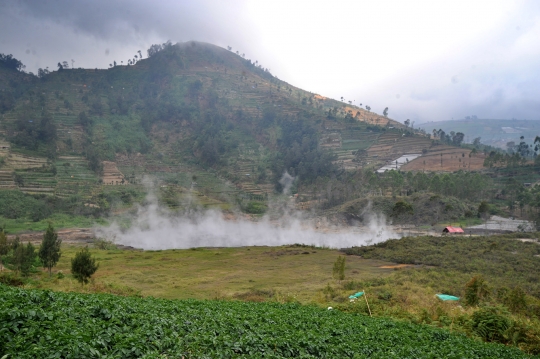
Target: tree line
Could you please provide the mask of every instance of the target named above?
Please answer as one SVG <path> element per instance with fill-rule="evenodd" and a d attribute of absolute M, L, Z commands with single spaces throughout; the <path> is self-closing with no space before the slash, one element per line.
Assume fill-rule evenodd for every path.
<path fill-rule="evenodd" d="M 43 236 L 42 242 L 37 251 L 34 245 L 29 242 L 25 245 L 20 241 L 19 235 L 9 241 L 4 230 L 0 230 L 0 270 L 3 271 L 4 266 L 21 276 L 26 277 L 35 272 L 37 267 L 43 267 L 48 273 L 50 278 L 52 275 L 52 268 L 56 266 L 62 255 L 61 248 L 62 241 L 59 237 L 51 223 L 47 229 Z M 75 256 L 71 261 L 71 271 L 74 277 L 81 283 L 87 283 L 89 279 L 95 272 L 99 268 L 94 259 L 90 254 L 86 246 L 81 251 L 77 252 Z"/>

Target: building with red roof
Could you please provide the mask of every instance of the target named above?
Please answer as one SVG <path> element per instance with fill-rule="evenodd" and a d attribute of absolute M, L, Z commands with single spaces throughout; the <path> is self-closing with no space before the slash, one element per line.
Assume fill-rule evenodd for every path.
<path fill-rule="evenodd" d="M 443 234 L 464 234 L 464 230 L 462 228 L 458 227 L 457 227 L 448 226 L 443 229 Z"/>

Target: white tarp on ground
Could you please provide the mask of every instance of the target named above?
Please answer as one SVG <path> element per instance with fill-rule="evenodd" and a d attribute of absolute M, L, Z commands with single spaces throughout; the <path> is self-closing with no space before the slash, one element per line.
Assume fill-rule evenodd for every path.
<path fill-rule="evenodd" d="M 526 231 L 524 232 L 534 231 L 534 223 L 524 220 L 517 220 L 509 218 L 505 218 L 497 216 L 491 216 L 487 223 L 479 225 L 468 227 L 474 229 L 500 230 L 516 231 Z"/>
<path fill-rule="evenodd" d="M 392 161 L 386 165 L 377 170 L 377 172 L 382 173 L 386 171 L 387 170 L 393 170 L 391 169 L 397 170 L 403 165 L 421 156 L 421 154 L 405 154 L 397 159 Z"/>

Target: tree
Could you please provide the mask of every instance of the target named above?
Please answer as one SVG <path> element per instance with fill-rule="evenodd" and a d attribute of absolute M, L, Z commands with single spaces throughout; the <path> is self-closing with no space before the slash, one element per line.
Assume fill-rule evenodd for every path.
<path fill-rule="evenodd" d="M 23 276 L 27 276 L 30 272 L 32 268 L 34 261 L 36 257 L 35 248 L 29 241 L 25 247 L 21 242 L 18 236 L 11 243 L 10 247 L 11 253 L 11 263 L 16 272 L 20 272 Z"/>
<path fill-rule="evenodd" d="M 37 74 L 38 78 L 42 79 L 43 78 L 50 73 L 49 72 L 47 69 L 45 69 L 39 68 Z"/>
<path fill-rule="evenodd" d="M 59 62 L 58 61 L 57 68 L 58 66 L 58 71 L 64 70 L 63 69 L 63 65 Z"/>
<path fill-rule="evenodd" d="M 405 126 L 408 127 L 409 127 L 410 123 L 410 119 L 408 119 L 404 121 Z"/>
<path fill-rule="evenodd" d="M 341 281 L 345 278 L 345 269 L 346 257 L 344 256 L 338 256 L 335 263 L 334 262 L 333 271 L 333 277 Z"/>
<path fill-rule="evenodd" d="M 387 107 L 383 110 L 383 114 L 386 118 L 388 114 L 388 107 Z"/>
<path fill-rule="evenodd" d="M 84 247 L 80 252 L 77 252 L 76 256 L 71 261 L 71 271 L 74 277 L 82 284 L 87 284 L 89 279 L 97 270 L 99 266 L 92 257 L 89 251 L 88 252 L 88 247 Z"/>
<path fill-rule="evenodd" d="M 369 112 L 371 109 L 372 108 L 368 105 L 365 106 L 367 111 Z"/>
<path fill-rule="evenodd" d="M 394 204 L 394 205 L 392 209 L 392 217 L 393 217 L 397 220 L 400 218 L 412 216 L 414 214 L 414 210 L 412 205 L 404 201 L 399 201 Z"/>
<path fill-rule="evenodd" d="M 61 251 L 60 249 L 62 240 L 58 238 L 58 234 L 54 230 L 54 229 L 50 223 L 43 237 L 43 240 L 38 254 L 44 268 L 47 268 L 49 272 L 49 276 L 51 276 L 51 271 L 52 267 L 56 265 L 59 260 L 61 256 Z"/>
<path fill-rule="evenodd" d="M 22 62 L 15 58 L 14 58 L 12 54 L 6 55 L 2 53 L 0 53 L 0 65 L 12 70 L 19 71 L 23 70 L 25 67 Z"/>
<path fill-rule="evenodd" d="M 8 254 L 9 250 L 9 246 L 7 241 L 7 237 L 3 229 L 0 232 L 0 270 L 3 270 L 2 256 Z"/>
<path fill-rule="evenodd" d="M 465 136 L 464 133 L 460 132 L 458 132 L 454 134 L 452 138 L 452 142 L 457 146 L 460 146 L 463 141 Z"/>
<path fill-rule="evenodd" d="M 485 224 L 486 229 L 487 227 L 487 220 L 489 217 L 489 205 L 486 201 L 482 201 L 480 204 L 478 209 L 478 213 L 483 220 L 484 218 Z"/>
<path fill-rule="evenodd" d="M 164 46 L 160 44 L 154 44 L 153 43 L 147 51 L 147 53 L 148 57 L 152 57 L 164 49 Z"/>

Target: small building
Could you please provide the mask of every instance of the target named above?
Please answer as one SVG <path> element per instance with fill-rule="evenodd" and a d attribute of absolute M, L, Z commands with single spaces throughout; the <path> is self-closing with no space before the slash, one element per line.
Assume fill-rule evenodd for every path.
<path fill-rule="evenodd" d="M 464 234 L 464 230 L 462 228 L 458 227 L 457 227 L 448 226 L 443 229 L 443 234 Z"/>

